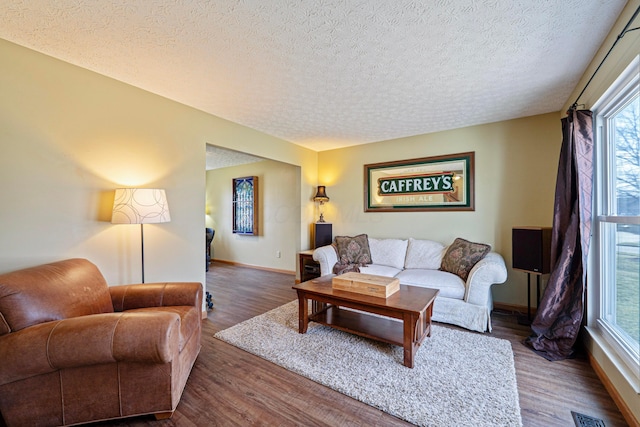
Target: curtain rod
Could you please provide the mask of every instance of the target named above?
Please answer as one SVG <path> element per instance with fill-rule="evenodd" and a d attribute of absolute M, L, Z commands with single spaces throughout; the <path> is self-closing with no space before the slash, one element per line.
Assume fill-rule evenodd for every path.
<path fill-rule="evenodd" d="M 640 29 L 640 27 L 637 27 L 629 29 L 629 27 L 638 15 L 640 12 L 640 5 L 634 13 L 624 28 L 621 32 L 617 37 L 615 41 L 607 53 L 589 79 L 580 93 L 573 104 L 571 105 L 570 110 L 575 110 L 578 105 L 578 101 L 585 91 L 612 51 L 616 45 L 622 38 L 626 33 Z"/>

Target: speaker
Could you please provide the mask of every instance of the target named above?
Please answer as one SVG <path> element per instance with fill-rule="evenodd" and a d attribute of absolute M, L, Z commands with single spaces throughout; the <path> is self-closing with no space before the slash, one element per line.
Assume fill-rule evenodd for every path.
<path fill-rule="evenodd" d="M 329 245 L 332 243 L 332 223 L 314 223 L 312 226 L 312 236 L 313 248 L 318 248 L 322 246 Z"/>
<path fill-rule="evenodd" d="M 512 268 L 542 274 L 550 273 L 551 227 L 514 227 L 512 230 Z"/>

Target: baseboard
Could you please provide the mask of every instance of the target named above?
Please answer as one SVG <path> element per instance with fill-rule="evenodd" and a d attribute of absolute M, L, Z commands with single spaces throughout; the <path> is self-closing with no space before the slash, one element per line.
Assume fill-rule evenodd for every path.
<path fill-rule="evenodd" d="M 494 310 L 498 310 L 508 312 L 508 313 L 526 315 L 528 310 L 527 306 L 524 306 L 512 304 L 498 302 L 494 302 L 493 307 L 494 305 Z M 535 317 L 536 312 L 537 308 L 535 307 L 531 307 L 531 318 Z"/>
<path fill-rule="evenodd" d="M 609 394 L 620 411 L 625 420 L 629 425 L 631 427 L 640 427 L 640 422 L 635 417 L 627 405 L 609 379 L 602 368 L 589 351 L 586 352 L 591 366 Z"/>
<path fill-rule="evenodd" d="M 295 275 L 296 273 L 295 271 L 287 270 L 276 269 L 267 267 L 253 265 L 240 263 L 231 261 L 215 259 L 211 260 L 219 263 L 229 264 L 230 265 L 249 268 L 266 271 L 274 272 L 278 273 Z"/>

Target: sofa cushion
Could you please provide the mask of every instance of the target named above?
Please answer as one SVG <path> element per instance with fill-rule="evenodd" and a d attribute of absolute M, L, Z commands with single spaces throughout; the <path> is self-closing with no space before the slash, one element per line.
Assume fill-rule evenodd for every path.
<path fill-rule="evenodd" d="M 372 264 L 383 265 L 393 267 L 401 270 L 404 266 L 407 249 L 408 241 L 399 239 L 379 239 L 369 238 L 369 245 L 371 252 Z"/>
<path fill-rule="evenodd" d="M 486 244 L 470 242 L 464 239 L 456 238 L 454 242 L 448 247 L 446 252 L 443 257 L 440 269 L 457 275 L 462 279 L 466 281 L 469 274 L 474 265 L 487 255 L 491 250 L 491 246 Z"/>
<path fill-rule="evenodd" d="M 440 290 L 439 297 L 458 299 L 463 300 L 465 293 L 465 282 L 458 276 L 454 274 L 438 270 L 426 269 L 406 269 L 395 276 L 400 280 L 400 284 L 438 289 Z"/>
<path fill-rule="evenodd" d="M 359 272 L 364 274 L 368 274 L 389 277 L 394 277 L 403 270 L 394 267 L 382 265 L 374 264 L 370 264 L 359 268 Z"/>
<path fill-rule="evenodd" d="M 404 268 L 415 268 L 432 269 L 436 270 L 440 268 L 444 252 L 445 246 L 439 242 L 428 240 L 418 240 L 410 238 L 408 242 L 408 246 L 404 266 Z"/>

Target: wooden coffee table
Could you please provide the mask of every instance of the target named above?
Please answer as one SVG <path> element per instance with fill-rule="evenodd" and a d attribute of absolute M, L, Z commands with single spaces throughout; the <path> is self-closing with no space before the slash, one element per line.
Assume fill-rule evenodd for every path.
<path fill-rule="evenodd" d="M 415 352 L 426 336 L 431 336 L 431 319 L 433 303 L 440 290 L 412 286 L 400 285 L 400 290 L 385 298 L 332 289 L 332 274 L 292 286 L 297 292 L 299 304 L 299 333 L 306 333 L 309 321 L 312 321 L 364 337 L 404 347 L 404 365 L 413 369 Z M 313 301 L 311 313 L 309 313 L 308 304 L 309 300 Z M 356 309 L 365 313 L 355 312 L 344 308 Z M 373 316 L 367 313 L 372 313 L 385 317 Z M 392 319 L 400 319 L 400 322 Z"/>

